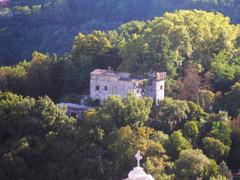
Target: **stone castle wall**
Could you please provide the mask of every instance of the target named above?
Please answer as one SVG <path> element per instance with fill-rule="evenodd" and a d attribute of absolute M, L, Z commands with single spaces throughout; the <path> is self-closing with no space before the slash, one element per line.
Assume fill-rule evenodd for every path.
<path fill-rule="evenodd" d="M 127 97 L 128 94 L 131 93 L 138 97 L 147 96 L 152 97 L 157 103 L 162 100 L 164 99 L 164 80 L 163 78 L 159 79 L 159 72 L 157 78 L 149 79 L 150 80 L 144 79 L 131 79 L 129 74 L 127 73 L 118 73 L 113 71 L 107 70 L 103 70 L 97 69 L 99 70 L 95 70 L 91 73 L 90 86 L 90 97 L 95 100 L 99 100 L 101 103 L 110 96 L 117 95 L 123 98 Z M 144 81 L 149 83 L 144 85 L 143 87 Z"/>

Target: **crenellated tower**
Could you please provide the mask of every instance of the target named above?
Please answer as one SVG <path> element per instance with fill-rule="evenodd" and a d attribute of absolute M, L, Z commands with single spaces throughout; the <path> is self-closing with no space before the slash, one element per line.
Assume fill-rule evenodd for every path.
<path fill-rule="evenodd" d="M 148 73 L 148 93 L 147 91 L 148 96 L 152 97 L 155 102 L 157 106 L 161 100 L 164 100 L 165 93 L 165 88 L 166 72 L 150 72 L 152 73 Z"/>

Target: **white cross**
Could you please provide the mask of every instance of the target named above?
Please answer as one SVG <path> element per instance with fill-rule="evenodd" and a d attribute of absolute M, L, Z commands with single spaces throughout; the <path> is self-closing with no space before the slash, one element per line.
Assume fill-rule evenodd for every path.
<path fill-rule="evenodd" d="M 138 149 L 137 155 L 136 153 L 135 157 L 137 160 L 137 167 L 140 167 L 140 161 L 142 160 L 142 156 L 140 155 L 140 151 Z"/>

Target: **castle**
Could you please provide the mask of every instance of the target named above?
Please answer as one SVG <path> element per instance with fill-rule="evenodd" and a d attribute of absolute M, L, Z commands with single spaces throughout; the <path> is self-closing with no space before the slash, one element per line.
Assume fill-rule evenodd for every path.
<path fill-rule="evenodd" d="M 90 97 L 94 100 L 98 101 L 100 104 L 110 96 L 117 95 L 124 99 L 130 93 L 132 93 L 138 97 L 152 97 L 157 105 L 160 101 L 164 99 L 164 87 L 166 76 L 166 72 L 160 72 L 162 73 L 156 72 L 148 73 L 148 79 L 138 78 L 131 78 L 129 73 L 112 71 L 111 67 L 107 69 L 96 69 L 90 73 Z"/>

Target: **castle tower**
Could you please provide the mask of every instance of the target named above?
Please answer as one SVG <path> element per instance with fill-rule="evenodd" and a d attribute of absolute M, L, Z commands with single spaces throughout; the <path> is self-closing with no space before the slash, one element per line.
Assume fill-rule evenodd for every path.
<path fill-rule="evenodd" d="M 153 98 L 153 99 L 156 103 L 157 106 L 161 100 L 164 100 L 165 93 L 165 84 L 166 76 L 166 72 L 160 72 L 162 73 L 157 72 L 153 72 L 155 73 L 149 73 L 149 84 L 148 95 Z"/>

